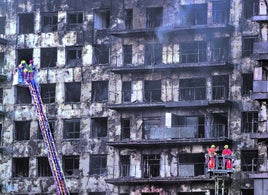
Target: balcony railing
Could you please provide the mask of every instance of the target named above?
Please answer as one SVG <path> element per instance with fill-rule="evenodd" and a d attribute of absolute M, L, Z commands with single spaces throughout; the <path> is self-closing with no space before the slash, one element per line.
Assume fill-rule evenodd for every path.
<path fill-rule="evenodd" d="M 181 87 L 179 90 L 179 101 L 186 101 L 201 100 L 205 100 L 206 98 L 206 87 Z"/>
<path fill-rule="evenodd" d="M 206 128 L 204 124 L 201 124 L 197 125 L 184 125 L 169 127 L 165 127 L 151 128 L 149 131 L 147 136 L 145 136 L 145 139 L 153 140 L 156 139 L 165 139 L 163 140 L 170 139 L 176 139 L 195 138 L 205 138 L 205 133 L 206 131 L 210 132 L 207 138 L 219 138 L 228 137 L 228 133 L 227 126 L 226 124 L 212 124 L 211 126 L 207 127 Z"/>
<path fill-rule="evenodd" d="M 205 164 L 206 163 L 200 162 L 201 163 L 174 163 L 171 165 L 164 165 L 156 163 L 148 164 L 135 165 L 125 164 L 117 166 L 110 166 L 109 165 L 108 170 L 110 170 L 110 178 L 116 179 L 117 178 L 125 178 L 129 177 L 134 178 L 139 178 L 143 179 L 150 178 L 167 178 L 161 175 L 161 173 L 165 170 L 170 170 L 170 167 L 174 167 L 172 174 L 168 174 L 170 175 L 174 175 L 171 177 L 182 177 L 180 178 L 189 177 L 193 177 L 203 175 L 205 174 Z M 204 162 L 205 162 L 205 158 L 204 157 Z"/>
<path fill-rule="evenodd" d="M 207 50 L 205 49 L 201 49 L 196 51 L 190 52 L 183 52 L 182 50 L 182 53 L 180 55 L 181 63 L 189 63 L 206 62 L 207 60 Z"/>
<path fill-rule="evenodd" d="M 253 158 L 251 164 L 247 164 L 243 165 L 247 168 L 248 171 L 250 167 L 250 170 L 251 172 L 258 173 L 267 172 L 268 174 L 268 159 L 266 158 Z"/>
<path fill-rule="evenodd" d="M 168 127 L 151 128 L 150 131 L 148 140 L 149 139 L 173 139 L 192 138 L 203 138 L 204 136 L 204 125 L 202 124 L 198 125 L 184 125 L 167 128 Z"/>
<path fill-rule="evenodd" d="M 212 99 L 215 100 L 223 100 L 227 98 L 227 95 L 225 86 L 212 86 Z"/>

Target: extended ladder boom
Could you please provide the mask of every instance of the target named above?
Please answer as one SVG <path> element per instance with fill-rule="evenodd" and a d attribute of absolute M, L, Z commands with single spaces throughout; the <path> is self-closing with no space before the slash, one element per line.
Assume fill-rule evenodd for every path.
<path fill-rule="evenodd" d="M 48 158 L 49 162 L 55 182 L 58 195 L 69 195 L 69 191 L 68 191 L 63 172 L 59 160 L 55 145 L 49 126 L 47 118 L 44 112 L 43 105 L 37 85 L 34 79 L 26 81 L 25 80 L 25 84 L 29 87 L 30 92 L 36 108 L 38 117 L 39 124 L 44 141 L 46 147 L 48 152 Z"/>

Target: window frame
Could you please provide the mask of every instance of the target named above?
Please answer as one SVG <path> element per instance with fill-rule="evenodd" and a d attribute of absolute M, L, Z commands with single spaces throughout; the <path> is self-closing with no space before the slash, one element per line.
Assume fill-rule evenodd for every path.
<path fill-rule="evenodd" d="M 51 47 L 49 48 L 41 48 L 40 53 L 41 53 L 40 57 L 41 55 L 41 62 L 40 67 L 41 69 L 48 68 L 55 68 L 57 64 L 57 47 Z"/>
<path fill-rule="evenodd" d="M 78 67 L 82 66 L 83 61 L 82 59 L 83 47 L 81 46 L 69 46 L 71 47 L 66 47 L 66 67 Z M 75 56 L 75 58 L 70 58 L 71 56 Z"/>
<path fill-rule="evenodd" d="M 91 137 L 96 138 L 104 138 L 108 136 L 108 117 L 93 117 L 95 118 L 91 118 Z"/>
<path fill-rule="evenodd" d="M 258 130 L 258 111 L 245 111 L 247 112 L 243 111 L 245 112 L 241 112 L 241 133 L 245 133 L 243 134 L 250 133 L 256 133 Z M 245 128 L 248 127 L 249 129 Z"/>
<path fill-rule="evenodd" d="M 62 164 L 63 170 L 65 174 L 65 176 L 73 176 L 79 174 L 79 172 L 80 156 L 78 155 L 64 155 L 62 158 Z M 69 162 L 73 165 L 68 165 L 68 166 L 72 167 L 67 169 L 66 167 L 67 167 L 66 163 L 67 160 L 72 162 Z"/>
<path fill-rule="evenodd" d="M 34 13 L 20 13 L 19 15 L 18 13 L 19 22 L 19 26 L 18 24 L 19 30 L 18 30 L 19 32 L 17 33 L 22 34 L 27 34 L 34 33 Z"/>
<path fill-rule="evenodd" d="M 22 177 L 29 177 L 29 163 L 30 165 L 29 161 L 29 157 L 16 157 L 12 159 L 12 176 L 13 178 Z M 21 168 L 22 166 L 26 166 L 26 170 L 25 167 Z M 19 169 L 23 170 L 21 171 L 17 170 Z M 22 174 L 19 174 L 20 173 Z"/>
<path fill-rule="evenodd" d="M 104 80 L 102 81 L 92 81 L 92 102 L 104 102 L 108 101 L 109 97 L 108 89 L 109 85 L 109 81 Z"/>
<path fill-rule="evenodd" d="M 42 32 L 56 32 L 58 29 L 58 16 L 57 12 L 45 12 L 43 13 L 42 14 Z M 49 24 L 44 24 L 47 23 Z"/>
<path fill-rule="evenodd" d="M 41 157 L 37 157 L 37 176 L 40 177 L 49 177 L 53 176 L 52 173 L 49 162 L 48 157 L 40 156 Z"/>
<path fill-rule="evenodd" d="M 70 119 L 64 119 L 63 122 L 63 127 L 64 125 L 63 132 L 63 139 L 78 139 L 80 138 L 81 124 L 81 120 L 78 118 L 74 118 Z"/>
<path fill-rule="evenodd" d="M 67 104 L 80 103 L 81 101 L 81 82 L 71 82 L 67 83 L 64 83 L 65 94 L 64 103 Z M 77 91 L 70 88 L 74 88 L 75 86 L 75 90 L 77 87 Z M 75 97 L 72 97 L 73 96 Z"/>
<path fill-rule="evenodd" d="M 14 121 L 14 140 L 17 141 L 25 141 L 30 140 L 30 136 L 31 122 L 32 121 L 28 120 L 26 121 Z"/>
<path fill-rule="evenodd" d="M 90 174 L 94 174 L 99 175 L 105 174 L 107 170 L 107 154 L 94 154 L 90 155 Z M 100 162 L 95 162 L 93 165 L 93 162 L 95 160 Z"/>
<path fill-rule="evenodd" d="M 56 103 L 56 83 L 49 83 L 47 84 L 40 84 L 41 91 L 41 95 L 42 101 L 44 104 L 51 104 Z"/>

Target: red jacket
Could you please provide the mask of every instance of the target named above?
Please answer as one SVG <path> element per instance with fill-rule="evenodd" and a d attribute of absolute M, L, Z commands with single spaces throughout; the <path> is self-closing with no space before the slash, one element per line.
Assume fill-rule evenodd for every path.
<path fill-rule="evenodd" d="M 222 155 L 232 155 L 232 151 L 229 149 L 225 149 L 222 151 Z"/>

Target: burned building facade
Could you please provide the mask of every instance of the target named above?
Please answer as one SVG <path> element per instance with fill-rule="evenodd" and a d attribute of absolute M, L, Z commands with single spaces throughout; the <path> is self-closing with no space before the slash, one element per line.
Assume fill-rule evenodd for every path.
<path fill-rule="evenodd" d="M 56 190 L 47 157 L 47 153 L 38 124 L 35 108 L 28 88 L 12 85 L 13 71 L 21 60 L 33 60 L 38 71 L 38 81 L 45 110 L 58 152 L 70 194 L 89 195 L 191 195 L 211 195 L 215 193 L 216 177 L 208 175 L 205 163 L 207 148 L 214 143 L 220 153 L 226 144 L 232 149 L 234 156 L 234 173 L 224 179 L 219 190 L 222 194 L 239 194 L 243 195 L 264 194 L 268 189 L 267 144 L 268 135 L 267 124 L 267 97 L 268 24 L 267 1 L 262 0 L 107 0 L 5 0 L 0 2 L 0 89 L 1 115 L 0 180 L 2 194 L 55 194 Z"/>

